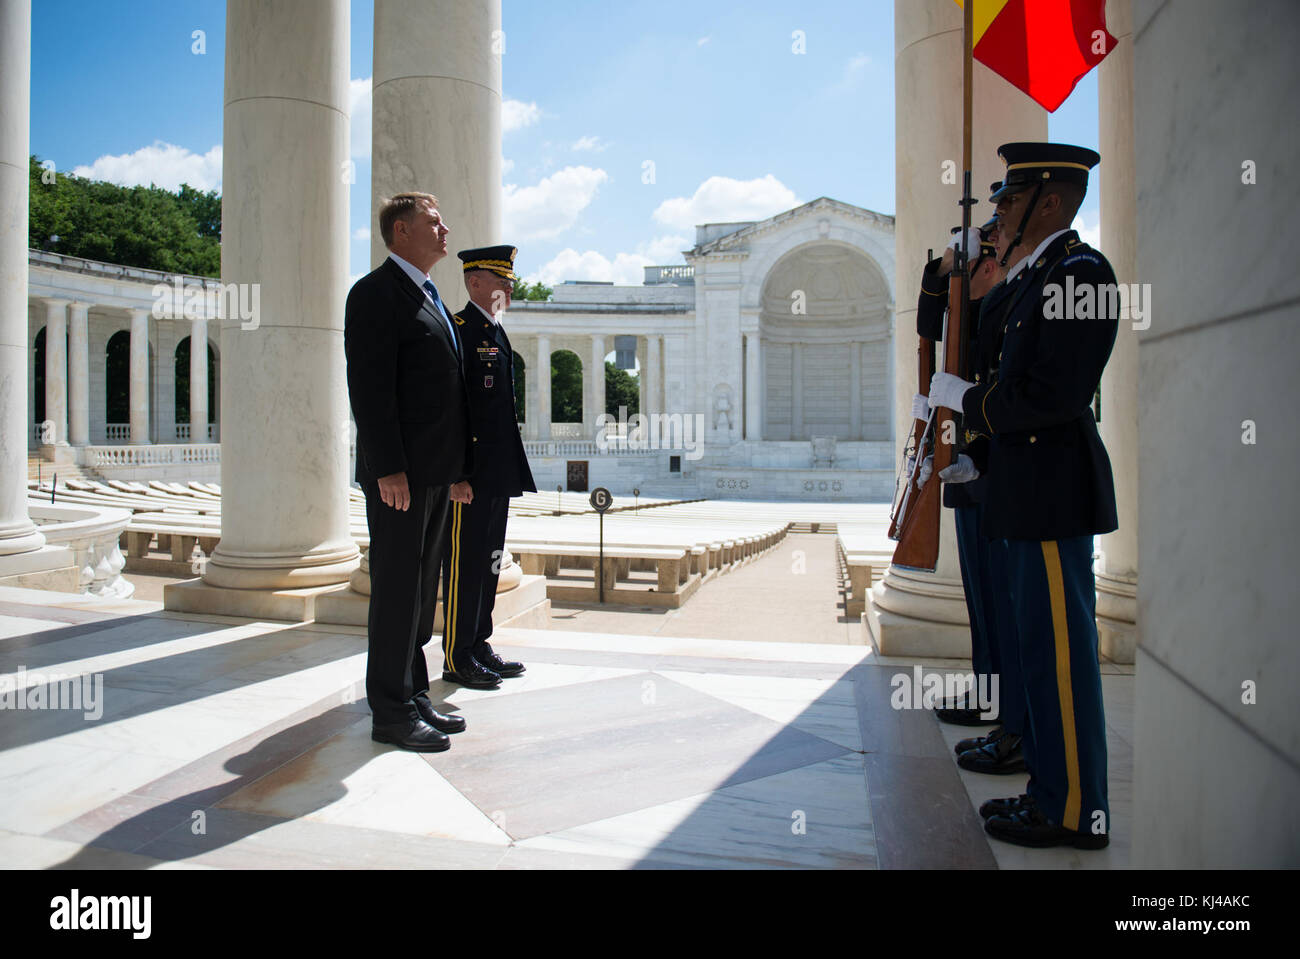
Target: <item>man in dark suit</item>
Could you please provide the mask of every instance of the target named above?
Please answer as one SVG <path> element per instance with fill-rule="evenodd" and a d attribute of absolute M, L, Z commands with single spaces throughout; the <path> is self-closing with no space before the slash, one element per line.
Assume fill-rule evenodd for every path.
<path fill-rule="evenodd" d="M 460 251 L 469 302 L 455 318 L 466 378 L 469 386 L 476 457 L 471 482 L 475 496 L 469 504 L 453 503 L 444 582 L 444 680 L 476 688 L 495 688 L 503 677 L 519 676 L 526 670 L 521 663 L 501 659 L 488 642 L 493 630 L 492 616 L 505 540 L 509 498 L 536 489 L 518 429 L 514 388 L 513 348 L 498 316 L 509 306 L 515 278 L 513 263 L 518 250 L 510 245 Z"/>
<path fill-rule="evenodd" d="M 447 253 L 447 230 L 431 194 L 407 193 L 392 197 L 381 208 L 378 224 L 391 256 L 352 287 L 347 300 L 344 338 L 349 396 L 357 430 L 357 480 L 364 490 L 371 541 L 369 555 L 371 590 L 368 626 L 367 697 L 373 716 L 372 739 L 416 751 L 443 751 L 451 746 L 447 734 L 465 729 L 465 719 L 436 713 L 428 695 L 429 684 L 423 646 L 431 637 L 450 502 L 469 503 L 473 494 L 467 482 L 473 460 L 467 393 L 454 324 L 427 272 Z"/>
<path fill-rule="evenodd" d="M 1024 744 L 1026 762 L 1033 774 L 1024 796 L 990 801 L 981 808 L 987 834 L 1020 845 L 1099 849 L 1108 845 L 1107 746 L 1098 658 L 1092 537 L 1118 528 L 1111 465 L 1097 430 L 1091 404 L 1117 334 L 1119 307 L 1114 272 L 1104 256 L 1081 241 L 1070 225 L 1085 194 L 1089 171 L 1100 159 L 1094 150 L 1061 144 L 1009 142 L 998 149 L 1008 168 L 1001 188 L 993 194 L 1001 231 L 1010 233 L 1004 305 L 997 312 L 1004 331 L 995 379 L 975 384 L 946 373 L 936 374 L 931 384 L 930 404 L 963 411 L 969 428 L 990 436 L 983 522 L 985 537 L 1006 541 L 1008 569 L 1030 733 Z"/>

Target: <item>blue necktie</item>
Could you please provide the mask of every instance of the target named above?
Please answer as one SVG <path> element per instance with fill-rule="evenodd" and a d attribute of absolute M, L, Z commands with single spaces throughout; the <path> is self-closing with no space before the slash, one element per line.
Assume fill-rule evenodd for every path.
<path fill-rule="evenodd" d="M 433 282 L 430 279 L 423 284 L 425 290 L 429 293 L 433 300 L 435 309 L 444 319 L 446 323 L 454 345 L 459 353 L 459 346 L 455 331 L 436 288 Z"/>

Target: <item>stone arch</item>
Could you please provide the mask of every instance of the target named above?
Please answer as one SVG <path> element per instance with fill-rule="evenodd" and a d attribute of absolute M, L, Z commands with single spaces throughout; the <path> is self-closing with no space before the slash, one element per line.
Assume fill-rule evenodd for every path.
<path fill-rule="evenodd" d="M 842 441 L 888 440 L 890 433 L 890 320 L 892 301 L 888 279 L 881 266 L 860 248 L 841 240 L 818 238 L 787 250 L 770 265 L 759 286 L 758 307 L 763 370 L 762 433 L 765 440 L 801 441 L 829 434 Z"/>
<path fill-rule="evenodd" d="M 583 419 L 584 367 L 580 356 L 571 349 L 561 348 L 551 352 L 551 424 L 581 424 Z"/>
<path fill-rule="evenodd" d="M 174 353 L 174 398 L 177 424 L 186 423 L 192 424 L 190 400 L 190 353 L 192 336 L 185 336 L 178 341 Z M 217 357 L 213 343 L 209 340 L 207 344 L 208 383 L 208 420 L 210 424 L 216 422 L 219 391 Z M 191 442 L 205 442 L 204 432 L 191 430 Z"/>

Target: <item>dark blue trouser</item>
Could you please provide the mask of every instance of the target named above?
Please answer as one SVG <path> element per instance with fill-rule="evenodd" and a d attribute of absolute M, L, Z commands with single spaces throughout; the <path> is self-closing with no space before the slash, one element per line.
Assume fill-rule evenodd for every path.
<path fill-rule="evenodd" d="M 470 505 L 452 503 L 448 530 L 448 541 L 444 563 L 444 633 L 443 637 L 444 669 L 460 671 L 466 668 L 472 658 L 492 652 L 488 639 L 494 630 L 492 620 L 507 525 L 509 496 L 475 495 Z"/>
<path fill-rule="evenodd" d="M 1033 737 L 1029 791 L 1047 818 L 1072 830 L 1110 832 L 1107 792 L 1107 749 L 1095 619 L 1095 583 L 1092 568 L 1093 536 L 1082 536 L 1053 541 L 1007 540 L 1006 544 L 1027 706 L 1027 724 Z"/>
<path fill-rule="evenodd" d="M 1006 540 L 986 540 L 982 534 L 982 504 L 954 508 L 959 558 L 972 638 L 972 663 L 977 679 L 983 675 L 998 675 L 999 720 L 1009 732 L 1020 735 L 1024 733 L 1025 700 L 1020 667 L 1018 647 L 1007 566 Z"/>

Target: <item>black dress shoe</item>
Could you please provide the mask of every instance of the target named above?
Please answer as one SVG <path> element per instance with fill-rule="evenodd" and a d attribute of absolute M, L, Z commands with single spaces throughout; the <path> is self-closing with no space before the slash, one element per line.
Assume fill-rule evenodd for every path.
<path fill-rule="evenodd" d="M 500 685 L 501 677 L 498 673 L 488 669 L 471 659 L 469 663 L 454 671 L 443 671 L 442 676 L 443 681 L 456 683 L 474 689 L 495 689 Z"/>
<path fill-rule="evenodd" d="M 961 768 L 971 771 L 1003 775 L 1024 772 L 1026 767 L 1021 746 L 1021 736 L 1004 732 L 1002 736 L 979 747 L 962 753 L 957 758 L 957 763 Z"/>
<path fill-rule="evenodd" d="M 1027 794 L 1021 794 L 1016 797 L 990 799 L 981 804 L 979 808 L 979 815 L 986 820 L 995 815 L 1008 816 L 1035 801 Z"/>
<path fill-rule="evenodd" d="M 448 737 L 421 719 L 415 719 L 394 724 L 372 725 L 372 741 L 391 744 L 407 750 L 419 752 L 440 752 L 450 748 L 450 741 Z"/>
<path fill-rule="evenodd" d="M 414 698 L 413 702 L 423 720 L 440 732 L 447 734 L 452 734 L 464 731 L 466 727 L 466 720 L 463 716 L 441 714 L 434 709 L 427 695 L 422 695 Z"/>
<path fill-rule="evenodd" d="M 999 738 L 1005 733 L 1003 727 L 999 726 L 983 736 L 970 737 L 960 740 L 955 744 L 954 749 L 955 754 L 959 756 L 966 751 L 979 748 L 992 740 Z"/>
<path fill-rule="evenodd" d="M 526 671 L 523 663 L 512 661 L 506 661 L 493 651 L 483 655 L 474 657 L 479 664 L 504 678 L 508 678 L 518 676 Z"/>
<path fill-rule="evenodd" d="M 1039 848 L 1067 845 L 1080 849 L 1095 850 L 1105 848 L 1109 841 L 1107 833 L 1095 834 L 1086 831 L 1072 830 L 1051 822 L 1033 802 L 1005 815 L 993 815 L 985 821 L 985 830 L 988 835 L 1016 845 Z"/>
<path fill-rule="evenodd" d="M 978 708 L 962 708 L 936 708 L 935 713 L 940 721 L 951 724 L 966 726 L 995 725 L 1000 721 L 997 717 L 985 718 L 984 711 Z"/>

